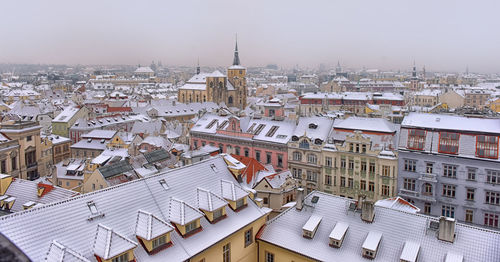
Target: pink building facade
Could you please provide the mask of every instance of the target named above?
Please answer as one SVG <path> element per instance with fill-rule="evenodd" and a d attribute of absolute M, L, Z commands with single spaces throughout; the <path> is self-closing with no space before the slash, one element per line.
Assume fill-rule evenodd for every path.
<path fill-rule="evenodd" d="M 209 144 L 213 146 L 219 147 L 221 152 L 254 158 L 258 161 L 264 164 L 271 164 L 277 172 L 288 169 L 288 154 L 287 145 L 295 126 L 295 122 L 264 119 L 258 119 L 240 118 L 232 116 L 226 117 L 211 115 L 206 115 L 196 123 L 195 127 L 190 130 L 190 146 L 193 149 Z"/>

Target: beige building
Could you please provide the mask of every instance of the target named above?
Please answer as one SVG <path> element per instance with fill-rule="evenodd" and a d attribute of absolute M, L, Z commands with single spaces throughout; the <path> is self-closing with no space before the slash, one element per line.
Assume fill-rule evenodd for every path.
<path fill-rule="evenodd" d="M 447 105 L 449 109 L 450 108 L 459 108 L 464 106 L 465 100 L 465 94 L 464 92 L 460 90 L 455 90 L 449 89 L 444 92 L 444 93 L 440 94 L 439 99 L 440 102 Z"/>
<path fill-rule="evenodd" d="M 19 166 L 20 172 L 18 177 L 24 179 L 33 180 L 48 174 L 46 173 L 41 173 L 46 171 L 46 162 L 48 158 L 41 158 L 42 153 L 40 131 L 42 127 L 35 122 L 20 122 L 9 121 L 0 124 L 0 132 L 12 140 L 17 140 L 19 147 L 18 157 L 19 159 Z"/>
<path fill-rule="evenodd" d="M 88 118 L 89 110 L 85 107 L 67 107 L 58 115 L 52 120 L 52 134 L 67 137 L 69 137 L 69 130 L 78 119 L 83 118 Z"/>
<path fill-rule="evenodd" d="M 409 104 L 414 106 L 427 107 L 431 107 L 436 105 L 440 102 L 439 97 L 442 91 L 438 90 L 424 89 L 424 90 L 415 93 L 411 96 L 409 97 L 410 99 Z"/>
<path fill-rule="evenodd" d="M 17 140 L 13 140 L 5 136 L 0 133 L 0 174 L 7 174 L 13 177 L 19 177 L 19 145 Z"/>
<path fill-rule="evenodd" d="M 484 108 L 491 97 L 491 93 L 489 91 L 481 89 L 471 89 L 469 90 L 465 90 L 465 106 L 471 107 L 479 109 L 483 109 Z"/>
<path fill-rule="evenodd" d="M 325 184 L 323 191 L 332 193 L 341 196 L 356 199 L 362 197 L 366 197 L 366 199 L 375 201 L 395 196 L 396 194 L 398 162 L 396 150 L 386 150 L 372 147 L 375 141 L 372 136 L 387 136 L 387 134 L 380 134 L 369 136 L 365 135 L 362 131 L 356 131 L 347 135 L 344 142 L 336 144 L 336 150 L 323 150 L 323 157 L 334 163 L 332 165 L 326 164 L 324 170 L 324 180 L 329 181 L 333 180 L 333 183 Z"/>

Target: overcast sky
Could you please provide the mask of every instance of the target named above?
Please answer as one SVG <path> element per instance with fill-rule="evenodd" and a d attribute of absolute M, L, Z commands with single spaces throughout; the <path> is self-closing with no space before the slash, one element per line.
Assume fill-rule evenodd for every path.
<path fill-rule="evenodd" d="M 242 65 L 257 66 L 272 63 L 289 68 L 295 66 L 317 68 L 319 64 L 335 65 L 339 59 L 343 66 L 407 70 L 415 60 L 420 69 L 424 64 L 428 70 L 464 71 L 467 64 L 472 72 L 500 72 L 500 0 L 477 1 L 447 0 L 352 0 L 335 1 L 293 0 L 275 1 L 270 0 L 222 1 L 205 0 L 197 1 L 138 1 L 116 0 L 55 1 L 2 0 L 1 4 L 0 27 L 0 63 L 103 64 L 150 64 L 152 60 L 161 60 L 164 65 L 195 65 L 199 56 L 201 66 L 226 66 L 232 63 L 235 36 L 237 32 Z"/>

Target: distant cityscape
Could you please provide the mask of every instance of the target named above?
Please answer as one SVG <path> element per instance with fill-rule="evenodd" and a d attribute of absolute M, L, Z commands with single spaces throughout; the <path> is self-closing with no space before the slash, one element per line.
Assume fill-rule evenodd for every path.
<path fill-rule="evenodd" d="M 233 61 L 222 67 L 205 67 L 201 64 L 180 67 L 166 66 L 159 60 L 147 65 L 85 66 L 0 64 L 0 239 L 3 261 L 266 261 L 414 261 L 499 261 L 500 171 L 499 149 L 500 127 L 500 75 L 474 72 L 465 65 L 463 72 L 432 72 L 425 69 L 425 61 L 409 62 L 405 70 L 350 69 L 337 60 L 334 67 L 322 65 L 315 69 L 283 69 L 277 65 L 246 68 L 236 41 L 233 51 Z"/>

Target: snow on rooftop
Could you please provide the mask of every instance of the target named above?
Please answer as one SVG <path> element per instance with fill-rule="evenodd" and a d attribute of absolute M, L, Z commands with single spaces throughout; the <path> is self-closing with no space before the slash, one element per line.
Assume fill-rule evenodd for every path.
<path fill-rule="evenodd" d="M 337 240 L 341 240 L 344 236 L 349 227 L 349 224 L 341 222 L 337 222 L 334 228 L 331 233 L 330 232 L 329 238 Z"/>
<path fill-rule="evenodd" d="M 382 237 L 382 233 L 377 232 L 373 231 L 370 231 L 367 236 L 362 246 L 362 248 L 373 251 L 376 251 L 380 242 Z"/>
<path fill-rule="evenodd" d="M 478 132 L 493 133 L 500 134 L 500 119 L 493 119 L 477 118 L 449 115 L 438 114 L 416 113 L 411 112 L 403 120 L 401 126 L 408 128 L 416 127 L 418 128 L 441 129 L 463 131 Z"/>
<path fill-rule="evenodd" d="M 418 255 L 420 247 L 420 244 L 410 241 L 406 241 L 400 258 L 402 261 L 409 262 L 416 262 L 417 260 Z"/>
<path fill-rule="evenodd" d="M 315 230 L 321 221 L 322 220 L 322 216 L 315 215 L 311 215 L 310 217 L 304 225 L 302 229 L 308 231 L 312 232 L 315 231 Z"/>
<path fill-rule="evenodd" d="M 335 121 L 333 125 L 335 129 L 344 129 L 355 130 L 370 131 L 388 133 L 394 133 L 395 129 L 393 125 L 388 121 L 384 119 L 380 118 L 371 118 L 357 117 L 353 116 L 346 119 L 339 119 Z"/>

